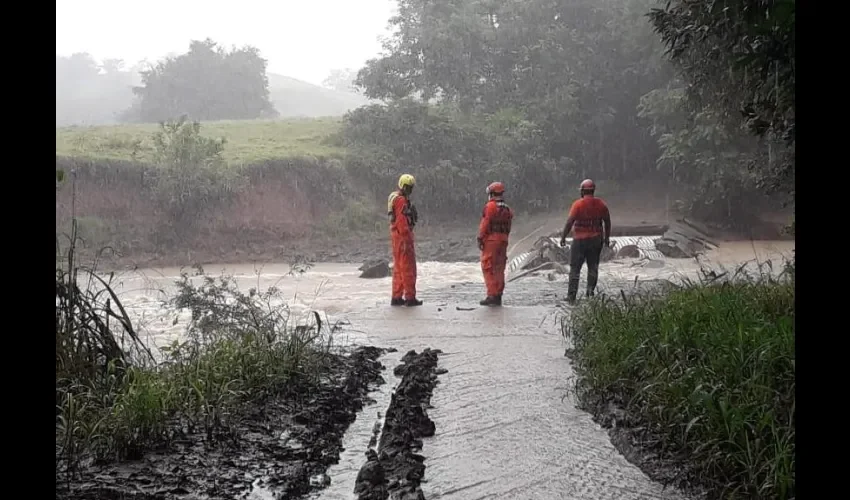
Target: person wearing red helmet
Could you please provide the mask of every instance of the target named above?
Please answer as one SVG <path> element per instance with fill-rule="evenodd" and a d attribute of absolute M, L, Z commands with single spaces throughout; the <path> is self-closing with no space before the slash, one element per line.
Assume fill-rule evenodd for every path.
<path fill-rule="evenodd" d="M 560 242 L 563 248 L 566 244 L 566 239 L 571 230 L 573 231 L 573 242 L 570 249 L 570 267 L 567 299 L 568 303 L 574 303 L 578 292 L 580 273 L 582 267 L 586 261 L 588 267 L 586 296 L 590 297 L 594 295 L 598 279 L 598 271 L 601 253 L 604 246 L 610 246 L 611 223 L 609 210 L 607 205 L 602 199 L 595 197 L 595 183 L 590 179 L 585 179 L 580 186 L 580 198 L 573 203 L 570 209 Z"/>
<path fill-rule="evenodd" d="M 500 182 L 493 182 L 485 189 L 489 199 L 484 207 L 477 238 L 479 248 L 481 252 L 481 265 L 487 292 L 487 297 L 479 303 L 485 306 L 501 306 L 503 293 L 505 285 L 505 272 L 507 261 L 508 240 L 512 225 L 513 211 L 505 202 L 503 198 L 505 190 L 504 184 Z"/>

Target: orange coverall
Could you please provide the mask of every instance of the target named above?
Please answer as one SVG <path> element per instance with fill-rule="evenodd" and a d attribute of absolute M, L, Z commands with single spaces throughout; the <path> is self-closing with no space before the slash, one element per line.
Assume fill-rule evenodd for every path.
<path fill-rule="evenodd" d="M 484 245 L 481 254 L 481 265 L 488 297 L 498 297 L 502 295 L 505 285 L 505 272 L 507 261 L 507 255 L 508 241 L 512 223 L 513 213 L 511 209 L 502 199 L 496 198 L 490 200 L 485 204 L 478 232 L 478 241 Z"/>
<path fill-rule="evenodd" d="M 408 198 L 400 191 L 395 191 L 390 196 L 388 202 L 388 210 L 390 217 L 390 227 L 393 262 L 392 283 L 392 299 L 416 299 L 416 286 L 417 272 L 413 230 L 416 221 L 416 217 Z"/>

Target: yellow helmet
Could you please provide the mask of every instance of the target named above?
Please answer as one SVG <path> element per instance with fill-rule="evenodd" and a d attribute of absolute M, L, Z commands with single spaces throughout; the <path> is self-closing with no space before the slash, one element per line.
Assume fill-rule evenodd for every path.
<path fill-rule="evenodd" d="M 412 188 L 415 184 L 415 179 L 412 175 L 408 174 L 404 174 L 399 177 L 398 185 L 399 189 L 403 189 L 408 186 Z"/>

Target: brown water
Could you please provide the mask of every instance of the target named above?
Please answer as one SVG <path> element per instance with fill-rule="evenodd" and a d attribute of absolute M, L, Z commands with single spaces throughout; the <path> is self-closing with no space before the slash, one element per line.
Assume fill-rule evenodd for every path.
<path fill-rule="evenodd" d="M 387 383 L 374 396 L 378 403 L 364 409 L 347 434 L 340 463 L 330 468 L 331 486 L 314 497 L 324 499 L 353 499 L 353 485 L 374 425 L 387 406 L 395 379 L 391 370 L 408 349 L 441 348 L 441 366 L 448 369 L 434 395 L 430 414 L 437 427 L 436 436 L 425 441 L 423 453 L 427 458 L 425 493 L 428 499 L 675 499 L 684 498 L 680 492 L 663 489 L 624 459 L 611 444 L 606 433 L 566 395 L 572 370 L 564 352 L 565 342 L 559 332 L 553 305 L 566 294 L 566 276 L 560 275 L 551 280 L 544 274 L 519 279 L 507 285 L 504 308 L 478 308 L 484 289 L 478 264 L 425 263 L 419 264 L 419 291 L 425 305 L 419 308 L 389 308 L 389 279 L 362 280 L 354 265 L 319 264 L 302 276 L 287 276 L 288 265 L 267 265 L 261 268 L 249 265 L 206 266 L 208 275 L 224 270 L 238 277 L 241 287 L 280 287 L 296 317 L 305 317 L 309 310 L 319 310 L 331 320 L 351 321 L 337 341 L 343 343 L 366 343 L 400 350 L 385 357 Z M 162 345 L 180 336 L 186 324 L 185 315 L 173 326 L 174 312 L 163 308 L 160 301 L 169 294 L 179 269 L 151 269 L 122 276 L 118 290 L 151 345 Z M 626 260 L 602 264 L 599 288 L 614 291 L 631 286 L 637 280 L 696 276 L 700 265 L 692 260 L 671 260 L 653 263 Z M 727 243 L 703 257 L 704 264 L 734 268 L 739 262 L 752 261 L 750 266 L 771 259 L 777 264 L 794 249 L 794 242 Z"/>

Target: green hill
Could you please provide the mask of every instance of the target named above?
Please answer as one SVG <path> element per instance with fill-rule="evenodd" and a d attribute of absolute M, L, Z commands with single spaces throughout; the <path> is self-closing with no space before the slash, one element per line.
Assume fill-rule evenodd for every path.
<path fill-rule="evenodd" d="M 268 73 L 270 99 L 282 118 L 301 117 L 319 117 L 340 116 L 350 110 L 371 103 L 368 99 L 361 95 L 333 90 L 274 73 Z"/>

